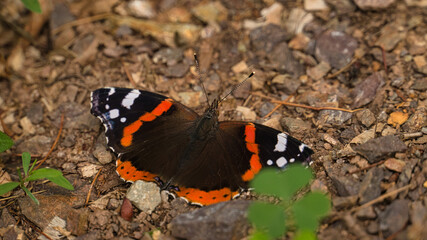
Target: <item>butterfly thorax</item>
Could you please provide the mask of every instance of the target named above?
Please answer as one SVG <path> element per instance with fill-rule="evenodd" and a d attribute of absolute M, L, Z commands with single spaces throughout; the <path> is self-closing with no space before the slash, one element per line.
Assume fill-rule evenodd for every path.
<path fill-rule="evenodd" d="M 201 115 L 199 119 L 195 122 L 195 128 L 193 133 L 191 137 L 194 141 L 204 141 L 212 137 L 214 137 L 215 134 L 218 129 L 218 101 L 216 98 L 214 101 L 205 112 L 205 113 Z"/>

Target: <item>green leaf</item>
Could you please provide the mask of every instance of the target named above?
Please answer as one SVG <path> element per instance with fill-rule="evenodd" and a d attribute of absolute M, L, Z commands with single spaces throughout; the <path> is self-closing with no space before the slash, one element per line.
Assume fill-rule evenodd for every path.
<path fill-rule="evenodd" d="M 35 197 L 25 186 L 21 186 L 21 187 L 32 200 L 38 205 L 39 205 L 39 202 Z"/>
<path fill-rule="evenodd" d="M 37 160 L 36 158 L 33 162 L 33 163 L 30 169 L 29 168 L 29 173 L 31 173 L 37 162 Z"/>
<path fill-rule="evenodd" d="M 277 184 L 286 186 L 283 190 L 282 194 L 280 196 L 284 198 L 288 197 L 292 197 L 295 193 L 308 184 L 309 184 L 310 180 L 313 179 L 313 174 L 311 169 L 299 164 L 292 164 L 282 173 L 282 177 L 281 181 Z"/>
<path fill-rule="evenodd" d="M 55 177 L 47 177 L 50 181 L 66 189 L 70 190 L 74 190 L 74 188 L 72 184 L 62 175 Z"/>
<path fill-rule="evenodd" d="M 256 231 L 252 234 L 251 234 L 249 239 L 252 240 L 270 240 L 272 239 L 268 234 L 263 231 L 258 230 L 254 230 Z"/>
<path fill-rule="evenodd" d="M 322 193 L 318 192 L 312 192 L 307 194 L 299 200 L 293 204 L 292 209 L 294 216 L 296 226 L 301 230 L 305 230 L 316 231 L 320 220 L 322 217 L 326 216 L 330 209 L 330 202 L 329 198 Z"/>
<path fill-rule="evenodd" d="M 31 173 L 30 172 L 30 176 L 26 178 L 26 181 L 31 181 L 45 178 L 49 178 L 61 176 L 62 174 L 63 173 L 58 170 L 49 168 L 42 168 L 36 170 Z"/>
<path fill-rule="evenodd" d="M 303 187 L 306 186 L 313 177 L 311 169 L 309 169 L 299 164 L 291 164 L 287 169 L 282 172 L 278 172 L 277 170 L 270 168 L 262 170 L 259 174 L 256 175 L 253 181 L 251 181 L 251 187 L 255 188 L 255 192 L 262 194 L 273 195 L 280 197 L 284 200 L 288 200 L 299 190 Z"/>
<path fill-rule="evenodd" d="M 275 169 L 271 168 L 267 168 L 262 170 L 261 170 L 250 183 L 250 187 L 254 188 L 254 191 L 260 194 L 274 195 L 278 195 L 280 192 L 277 182 L 280 181 L 280 172 L 279 172 Z"/>
<path fill-rule="evenodd" d="M 258 202 L 255 202 L 250 205 L 248 215 L 248 219 L 253 223 L 255 227 L 260 229 L 266 232 L 272 238 L 277 238 L 281 236 L 285 233 L 286 229 L 285 221 L 286 217 L 284 211 L 282 207 L 270 204 Z"/>
<path fill-rule="evenodd" d="M 299 230 L 294 238 L 294 240 L 316 240 L 317 238 L 315 232 L 307 230 L 300 230 L 300 232 Z"/>
<path fill-rule="evenodd" d="M 19 186 L 20 183 L 18 182 L 9 182 L 7 183 L 1 184 L 0 187 L 0 196 L 1 196 L 14 189 Z"/>
<path fill-rule="evenodd" d="M 28 177 L 28 171 L 31 160 L 31 156 L 28 152 L 24 152 L 23 154 L 22 152 L 22 161 L 23 169 L 26 177 L 27 175 Z"/>
<path fill-rule="evenodd" d="M 40 4 L 38 0 L 21 0 L 25 7 L 31 11 L 34 12 L 39 13 L 43 12 L 41 10 Z"/>
<path fill-rule="evenodd" d="M 0 152 L 2 152 L 6 151 L 6 150 L 11 148 L 13 144 L 14 144 L 12 139 L 7 135 L 4 133 L 0 131 Z"/>

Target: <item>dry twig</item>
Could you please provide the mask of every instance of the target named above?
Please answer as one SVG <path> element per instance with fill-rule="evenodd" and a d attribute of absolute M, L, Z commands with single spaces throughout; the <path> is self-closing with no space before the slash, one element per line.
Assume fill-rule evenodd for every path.
<path fill-rule="evenodd" d="M 34 170 L 38 169 L 46 160 L 51 153 L 52 153 L 58 142 L 60 138 L 61 133 L 63 128 L 64 118 L 64 114 L 62 114 L 61 117 L 61 121 L 59 130 L 56 138 L 51 148 L 48 153 L 39 163 L 35 168 Z"/>
<path fill-rule="evenodd" d="M 94 184 L 96 181 L 102 169 L 99 169 L 98 173 L 97 173 L 92 182 L 90 188 L 88 192 L 84 206 L 87 206 Z"/>

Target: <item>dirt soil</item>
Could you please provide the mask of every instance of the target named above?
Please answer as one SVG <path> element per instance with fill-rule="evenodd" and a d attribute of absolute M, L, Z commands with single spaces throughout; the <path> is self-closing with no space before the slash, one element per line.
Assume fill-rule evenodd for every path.
<path fill-rule="evenodd" d="M 90 112 L 90 93 L 95 89 L 108 86 L 137 88 L 157 92 L 177 100 L 199 112 L 207 107 L 192 54 L 198 53 L 202 79 L 210 100 L 227 93 L 253 71 L 254 75 L 221 104 L 220 119 L 254 121 L 280 129 L 303 141 L 314 150 L 312 167 L 316 177 L 309 189 L 325 191 L 332 199 L 332 214 L 321 222 L 318 239 L 427 239 L 427 59 L 427 2 L 423 0 L 394 1 L 390 0 L 357 1 L 313 0 L 300 1 L 248 0 L 240 1 L 150 0 L 40 1 L 43 11 L 40 15 L 25 9 L 20 1 L 6 0 L 0 2 L 0 129 L 13 138 L 15 146 L 0 156 L 0 183 L 18 179 L 16 168 L 21 165 L 20 154 L 26 150 L 39 160 L 49 155 L 43 165 L 61 170 L 75 187 L 74 191 L 65 190 L 47 181 L 38 181 L 28 186 L 39 200 L 41 205 L 35 206 L 22 190 L 16 190 L 0 199 L 0 234 L 6 239 L 34 239 L 42 235 L 51 239 L 98 239 L 102 238 L 147 239 L 177 239 L 169 224 L 178 215 L 200 209 L 163 194 L 161 203 L 150 213 L 130 207 L 129 222 L 119 215 L 128 185 L 115 174 L 115 155 L 107 149 L 102 125 Z M 239 238 L 249 235 L 248 229 Z M 59 141 L 54 143 L 60 130 Z M 291 232 L 284 239 L 292 238 Z"/>

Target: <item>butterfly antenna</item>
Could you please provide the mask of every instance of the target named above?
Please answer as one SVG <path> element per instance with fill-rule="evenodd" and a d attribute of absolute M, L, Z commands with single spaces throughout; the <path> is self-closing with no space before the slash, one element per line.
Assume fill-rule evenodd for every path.
<path fill-rule="evenodd" d="M 203 84 L 201 72 L 200 70 L 198 58 L 196 53 L 194 53 L 194 59 L 195 63 L 198 76 L 199 83 L 202 88 L 203 91 L 205 96 L 206 96 L 206 98 L 208 106 L 210 106 L 208 95 L 205 88 L 204 84 Z"/>
<path fill-rule="evenodd" d="M 222 102 L 224 100 L 232 93 L 244 83 L 253 76 L 254 76 L 255 72 L 251 72 L 249 76 L 244 80 L 238 84 L 234 86 L 230 92 L 222 98 L 219 102 Z"/>

